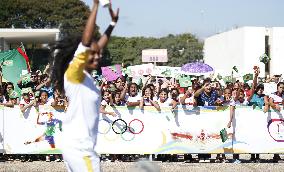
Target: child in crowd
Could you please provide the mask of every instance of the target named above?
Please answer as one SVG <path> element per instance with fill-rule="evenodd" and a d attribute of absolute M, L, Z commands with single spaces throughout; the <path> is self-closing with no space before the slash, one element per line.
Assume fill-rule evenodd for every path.
<path fill-rule="evenodd" d="M 168 96 L 168 90 L 166 88 L 162 88 L 159 93 L 159 99 L 157 101 L 160 107 L 171 107 L 172 110 L 175 109 L 178 103 L 170 98 Z"/>
<path fill-rule="evenodd" d="M 113 95 L 112 100 L 113 98 L 113 105 L 116 106 L 125 106 L 125 102 L 122 100 L 121 99 L 120 95 L 121 93 L 117 91 L 113 94 L 111 95 Z"/>
<path fill-rule="evenodd" d="M 154 95 L 154 91 L 150 88 L 152 87 L 148 85 L 142 90 L 142 97 L 140 101 L 140 109 L 144 109 L 144 106 L 153 106 L 159 111 L 161 110 L 159 104 L 153 99 Z"/>
<path fill-rule="evenodd" d="M 102 103 L 101 101 L 100 112 L 103 114 L 107 114 L 115 117 L 117 115 L 113 112 L 107 112 L 105 109 L 107 105 L 113 105 L 113 101 L 111 92 L 109 90 L 105 90 L 104 92 L 103 90 Z"/>
<path fill-rule="evenodd" d="M 193 88 L 194 86 L 193 84 L 193 87 L 188 87 L 188 88 L 183 96 L 183 97 L 180 98 L 180 103 L 183 105 L 191 105 L 196 106 L 197 104 L 196 100 L 194 98 L 194 94 L 195 90 Z M 195 86 L 198 90 L 199 88 L 196 87 L 196 83 Z"/>

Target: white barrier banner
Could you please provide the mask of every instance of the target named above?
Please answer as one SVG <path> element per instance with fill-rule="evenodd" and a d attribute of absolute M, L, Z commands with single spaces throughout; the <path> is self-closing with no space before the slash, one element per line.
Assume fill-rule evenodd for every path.
<path fill-rule="evenodd" d="M 4 153 L 4 117 L 3 113 L 4 111 L 0 109 L 0 153 Z M 3 108 L 2 106 L 1 108 Z"/>
<path fill-rule="evenodd" d="M 184 106 L 181 106 L 172 112 L 170 108 L 162 108 L 162 112 L 158 112 L 154 107 L 145 107 L 145 111 L 138 108 L 132 109 L 128 109 L 124 107 L 119 107 L 109 108 L 108 111 L 114 111 L 119 117 L 102 116 L 99 125 L 99 133 L 98 138 L 97 151 L 103 153 L 113 153 L 118 154 L 129 153 L 151 154 L 198 153 L 208 153 L 206 152 L 216 153 L 232 151 L 232 133 L 228 131 L 229 138 L 226 142 L 222 142 L 219 134 L 221 129 L 225 128 L 229 119 L 229 110 L 224 110 L 224 108 L 220 108 L 219 110 L 203 109 Z"/>
<path fill-rule="evenodd" d="M 255 153 L 284 153 L 284 121 L 283 115 L 284 111 L 283 110 L 280 112 L 270 111 L 266 113 L 259 109 L 254 109 L 251 107 L 239 107 L 236 111 L 235 121 L 234 119 L 235 138 L 233 141 L 234 152 L 241 153 L 248 153 L 246 152 Z"/>
<path fill-rule="evenodd" d="M 4 149 L 7 154 L 56 154 L 61 153 L 59 148 L 60 146 L 60 126 L 59 125 L 61 121 L 58 119 L 65 113 L 61 113 L 49 106 L 40 106 L 38 110 L 33 107 L 29 109 L 24 113 L 21 112 L 18 106 L 14 108 L 4 108 L 4 133 L 5 131 L 4 140 Z"/>
<path fill-rule="evenodd" d="M 229 120 L 229 108 L 221 107 L 200 107 L 180 106 L 172 112 L 170 108 L 162 108 L 161 112 L 157 111 L 154 107 L 145 107 L 144 111 L 138 108 L 116 107 L 107 107 L 107 111 L 113 111 L 117 114 L 116 118 L 109 115 L 102 115 L 99 124 L 99 130 L 96 151 L 101 154 L 164 154 L 187 153 L 284 153 L 284 122 L 282 112 L 272 112 L 264 113 L 260 110 L 249 107 L 237 107 L 234 120 L 231 128 L 227 130 L 228 139 L 223 143 L 219 132 L 226 127 Z M 39 112 L 39 116 L 36 109 L 32 108 L 29 113 L 22 114 L 18 106 L 14 108 L 5 108 L 1 110 L 4 118 L 3 132 L 2 134 L 5 152 L 15 154 L 21 153 L 26 154 L 53 154 L 60 153 L 61 142 L 60 138 L 61 130 L 65 128 L 60 119 L 66 114 L 58 111 L 50 107 L 40 107 Z"/>

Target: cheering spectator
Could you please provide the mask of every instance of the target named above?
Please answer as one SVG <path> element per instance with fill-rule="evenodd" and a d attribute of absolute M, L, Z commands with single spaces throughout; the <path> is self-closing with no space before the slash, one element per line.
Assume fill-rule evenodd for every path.
<path fill-rule="evenodd" d="M 31 100 L 31 98 L 29 92 L 23 92 L 22 94 L 22 98 L 19 105 L 20 107 L 21 112 L 25 115 L 23 116 L 27 116 L 30 112 L 32 106 L 36 105 L 36 100 L 34 99 L 35 100 Z"/>
<path fill-rule="evenodd" d="M 155 101 L 153 99 L 154 95 L 154 91 L 150 88 L 152 87 L 148 85 L 148 86 L 145 87 L 142 91 L 142 97 L 140 101 L 140 109 L 144 109 L 144 106 L 153 106 L 159 111 L 161 110 L 159 104 Z"/>
<path fill-rule="evenodd" d="M 278 111 L 281 111 L 281 109 L 280 105 L 283 105 L 284 101 L 284 84 L 283 82 L 279 82 L 277 85 L 277 91 L 274 93 L 270 95 L 269 96 L 269 103 L 272 108 Z"/>
<path fill-rule="evenodd" d="M 138 87 L 136 83 L 131 83 L 128 89 L 126 84 L 125 87 L 122 92 L 121 95 L 121 99 L 126 101 L 127 106 L 139 106 L 140 104 L 141 97 L 138 92 L 139 92 Z M 127 89 L 129 90 L 127 94 L 126 95 Z"/>
<path fill-rule="evenodd" d="M 105 109 L 107 105 L 113 105 L 113 102 L 111 92 L 108 90 L 104 91 L 103 92 L 102 96 L 103 95 L 102 99 L 103 99 L 101 103 L 100 112 L 103 114 L 107 114 L 115 117 L 117 115 L 113 112 L 107 112 Z"/>
<path fill-rule="evenodd" d="M 65 110 L 67 108 L 68 104 L 67 97 L 66 97 L 61 94 L 60 93 L 58 90 L 59 89 L 55 89 L 53 96 L 54 103 L 53 101 L 52 105 L 57 108 L 62 108 L 62 106 Z"/>
<path fill-rule="evenodd" d="M 116 91 L 113 95 L 113 105 L 118 106 L 125 106 L 125 102 L 122 100 L 121 100 L 120 96 L 120 92 L 118 92 Z"/>
<path fill-rule="evenodd" d="M 213 85 L 210 85 L 211 81 L 209 78 L 208 78 L 203 81 L 203 87 L 195 92 L 194 95 L 194 96 L 197 100 L 197 106 L 213 106 L 217 104 L 218 95 L 217 91 L 216 91 L 213 89 L 212 88 Z"/>
<path fill-rule="evenodd" d="M 38 77 L 36 72 L 32 72 L 29 74 L 21 76 L 20 80 L 17 83 L 18 87 L 21 89 L 30 87 L 34 90 L 32 91 L 35 91 L 36 87 L 38 84 Z"/>
<path fill-rule="evenodd" d="M 177 101 L 175 102 L 179 104 L 180 101 L 179 96 L 180 95 L 179 90 L 175 87 L 173 85 L 173 88 L 171 88 L 170 95 L 171 99 L 175 101 Z"/>
<path fill-rule="evenodd" d="M 41 84 L 39 84 L 36 88 L 36 90 L 44 91 L 48 93 L 48 99 L 49 99 L 53 98 L 53 93 L 54 91 L 52 86 L 51 85 L 51 80 L 47 74 L 43 74 L 41 78 Z"/>
<path fill-rule="evenodd" d="M 18 105 L 19 103 L 19 97 L 17 92 L 15 91 L 10 91 L 8 101 L 5 103 L 0 103 L 0 105 L 3 105 L 7 107 L 14 107 L 14 105 Z"/>
<path fill-rule="evenodd" d="M 252 87 L 252 93 L 250 97 L 248 97 L 247 101 L 251 102 L 248 104 L 251 105 L 254 107 L 256 106 L 260 108 L 261 110 L 264 105 L 264 112 L 267 112 L 269 108 L 269 106 L 268 95 L 267 97 L 264 93 L 263 95 L 264 87 L 264 85 L 262 84 L 257 85 L 257 78 L 260 72 L 259 68 L 255 68 L 254 74 L 255 72 L 255 74 Z"/>
<path fill-rule="evenodd" d="M 180 98 L 180 103 L 183 105 L 195 105 L 196 107 L 196 102 L 194 98 L 194 89 L 193 91 L 192 87 L 188 87 L 188 88 L 185 93 L 183 97 Z"/>
<path fill-rule="evenodd" d="M 125 83 L 125 81 L 123 77 L 119 77 L 115 80 L 115 84 L 116 88 L 118 91 L 122 91 L 124 87 Z"/>
<path fill-rule="evenodd" d="M 172 110 L 176 108 L 177 104 L 177 102 L 168 97 L 168 90 L 166 88 L 162 88 L 159 93 L 159 99 L 157 101 L 160 107 L 171 107 Z"/>

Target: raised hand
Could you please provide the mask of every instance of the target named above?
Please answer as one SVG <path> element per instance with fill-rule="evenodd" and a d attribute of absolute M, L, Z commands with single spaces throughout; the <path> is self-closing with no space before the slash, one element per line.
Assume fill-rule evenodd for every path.
<path fill-rule="evenodd" d="M 99 0 L 93 0 L 94 4 L 99 4 Z"/>
<path fill-rule="evenodd" d="M 112 21 L 116 23 L 118 21 L 119 17 L 119 7 L 116 11 L 116 12 L 115 14 L 112 8 L 112 4 L 110 0 L 109 9 L 109 11 Z"/>

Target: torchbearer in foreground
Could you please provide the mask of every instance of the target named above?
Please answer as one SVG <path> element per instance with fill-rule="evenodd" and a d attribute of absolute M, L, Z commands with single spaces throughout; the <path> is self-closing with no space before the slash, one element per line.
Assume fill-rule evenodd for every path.
<path fill-rule="evenodd" d="M 63 123 L 62 142 L 63 140 L 62 150 L 68 171 L 100 171 L 100 160 L 94 149 L 96 145 L 100 109 L 101 91 L 96 86 L 90 73 L 94 70 L 98 69 L 101 56 L 102 49 L 106 46 L 112 32 L 118 19 L 119 9 L 114 13 L 110 2 L 109 6 L 109 10 L 112 21 L 102 36 L 98 41 L 94 40 L 93 36 L 96 20 L 99 2 L 99 0 L 94 0 L 94 4 L 84 30 L 83 35 L 76 43 L 72 38 L 68 37 L 58 42 L 55 46 L 56 54 L 52 62 L 53 66 L 51 71 L 52 81 L 56 87 L 68 97 L 69 105 Z"/>

